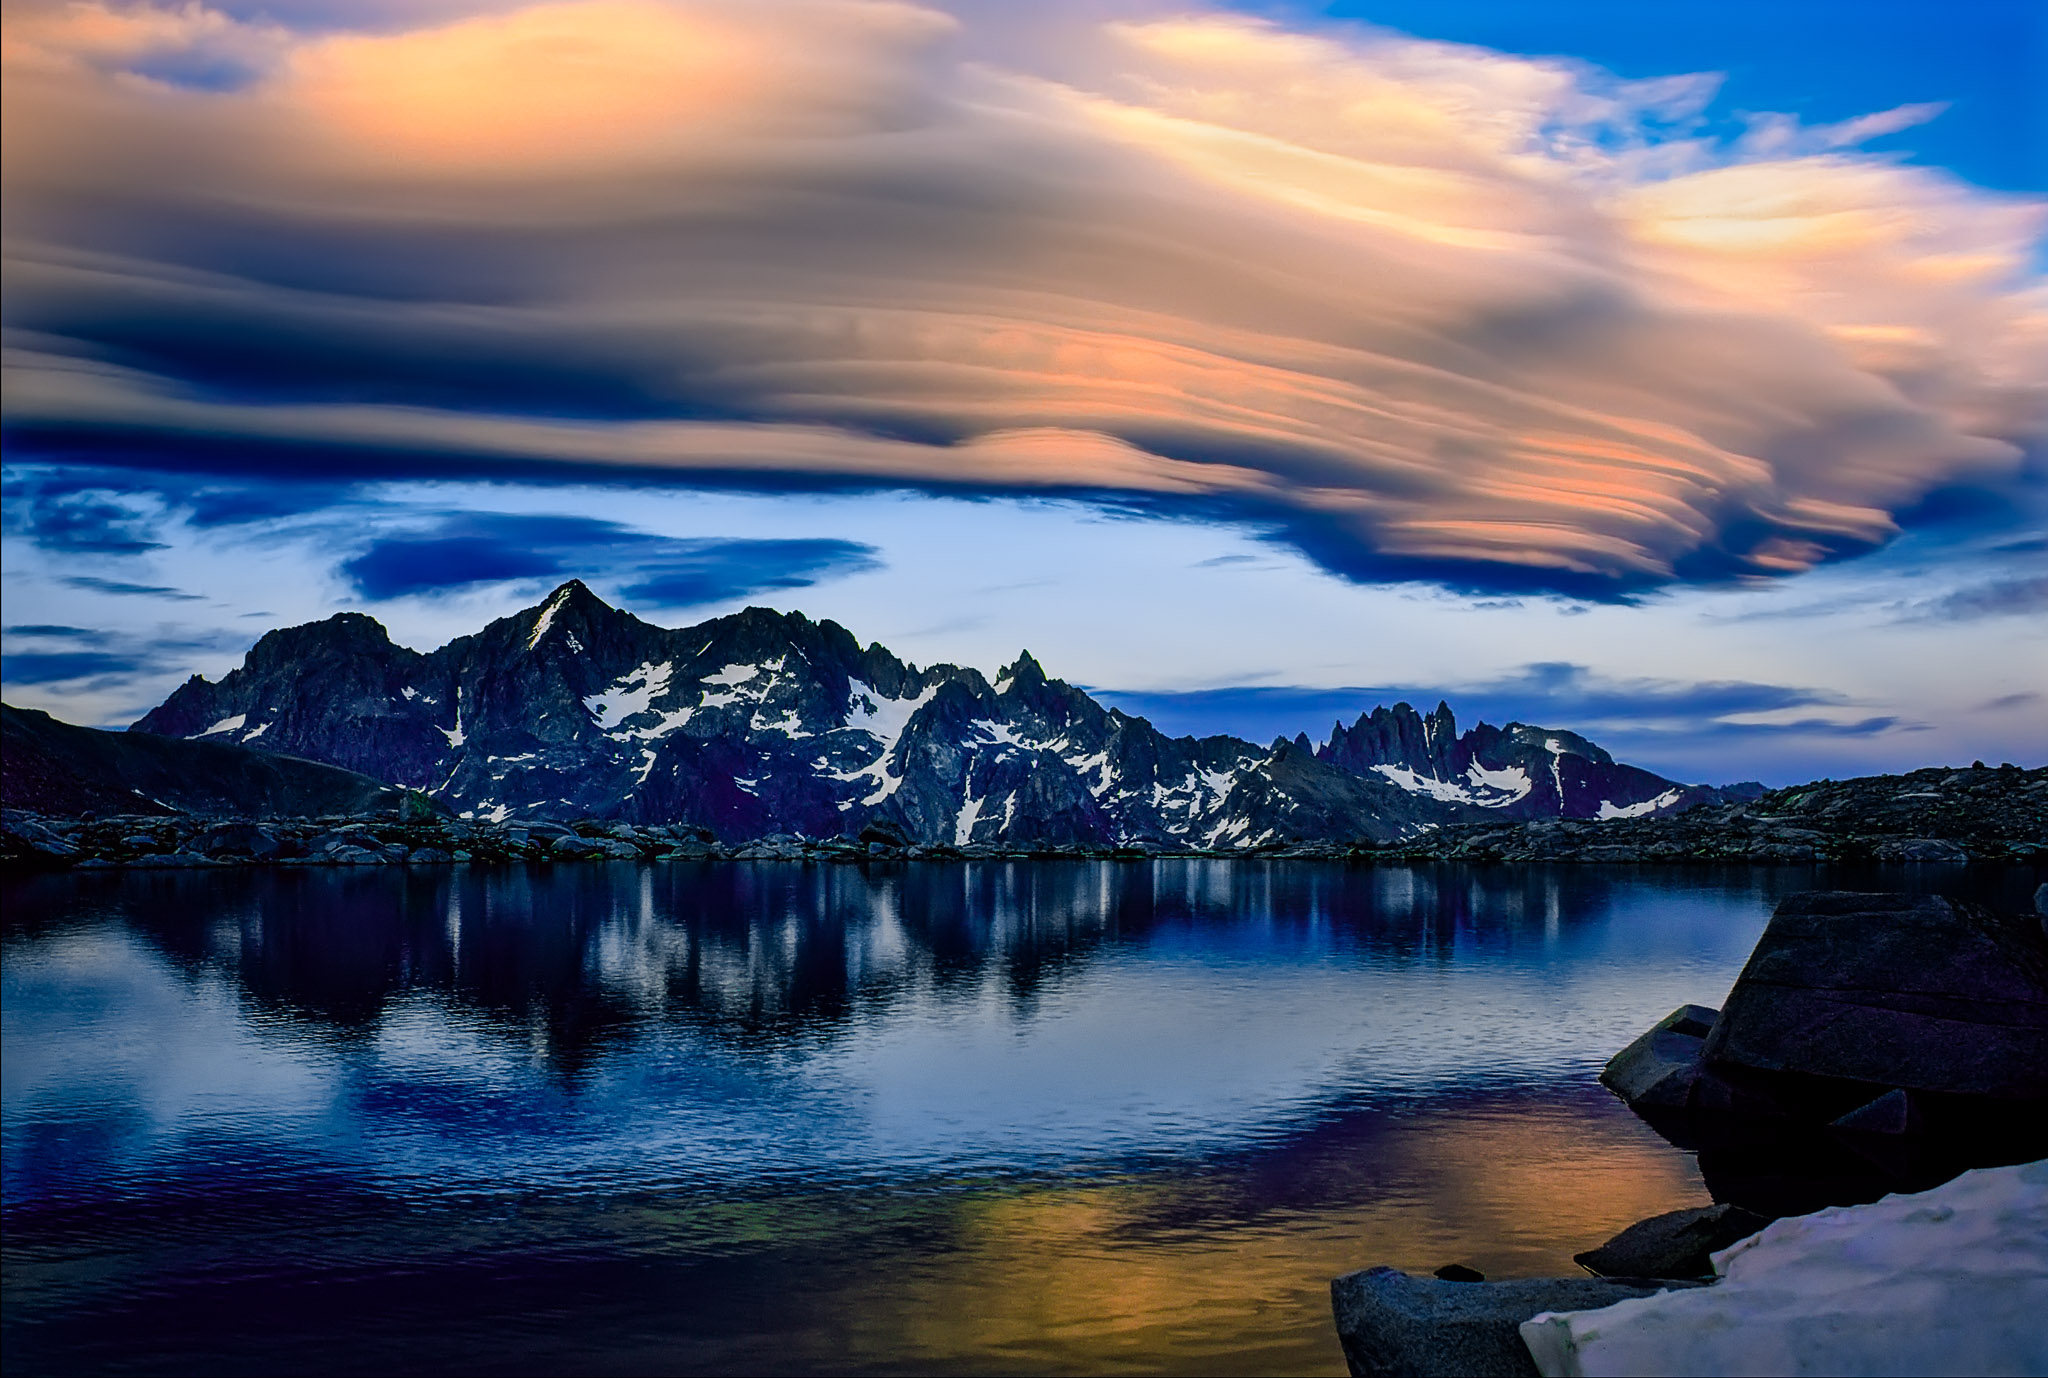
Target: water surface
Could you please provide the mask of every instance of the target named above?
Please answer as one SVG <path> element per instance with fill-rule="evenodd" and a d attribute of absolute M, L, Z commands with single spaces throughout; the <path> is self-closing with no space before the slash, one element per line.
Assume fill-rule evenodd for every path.
<path fill-rule="evenodd" d="M 1152 861 L 842 867 L 716 862 L 427 871 L 310 869 L 73 874 L 6 881 L 0 1195 L 4 1195 L 4 1360 L 10 1371 L 934 1371 L 1343 1372 L 1328 1314 L 1328 1278 L 1373 1262 L 1424 1270 L 1458 1260 L 1498 1277 L 1574 1271 L 1569 1257 L 1643 1215 L 1707 1201 L 1697 1169 L 1593 1083 L 1604 1058 L 1681 1001 L 1720 1002 L 1779 894 L 1820 884 L 1933 888 L 2022 904 L 2036 875 L 1923 867 L 1849 876 L 1798 868 L 1369 868 L 1294 862 Z"/>

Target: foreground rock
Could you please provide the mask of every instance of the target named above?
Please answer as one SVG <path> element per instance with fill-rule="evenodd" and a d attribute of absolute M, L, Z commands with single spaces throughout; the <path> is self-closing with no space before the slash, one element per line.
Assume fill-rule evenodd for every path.
<path fill-rule="evenodd" d="M 1551 1278 L 1490 1282 L 1465 1282 L 1416 1277 L 1392 1268 L 1378 1267 L 1340 1277 L 1332 1282 L 1333 1311 L 1349 1370 L 1359 1378 L 1432 1378 L 1436 1375 L 1471 1375 L 1475 1378 L 1522 1378 L 1537 1372 L 1517 1327 L 1540 1312 L 1603 1307 L 1620 1301 L 1651 1296 L 1663 1288 L 1687 1284 L 1641 1279 Z"/>
<path fill-rule="evenodd" d="M 1608 1277 L 1702 1278 L 1713 1275 L 1712 1255 L 1758 1232 L 1771 1222 L 1763 1215 L 1726 1203 L 1665 1213 L 1632 1225 L 1598 1248 L 1575 1255 L 1575 1261 L 1593 1273 Z"/>
<path fill-rule="evenodd" d="M 1826 1122 L 1877 1133 L 1913 1132 L 1918 1124 L 1971 1111 L 2019 1113 L 2048 1097 L 2048 937 L 2033 916 L 2004 914 L 1940 896 L 1811 891 L 1782 900 L 1718 1015 L 1700 1006 L 1681 1007 L 1610 1061 L 1601 1080 L 1638 1109 Z"/>
<path fill-rule="evenodd" d="M 1703 1058 L 1710 1071 L 1834 1079 L 1876 1089 L 1858 1105 L 1894 1090 L 2039 1102 L 2048 1097 L 2048 945 L 2038 924 L 1941 897 L 1814 892 L 1781 901 L 1703 1046 Z"/>
<path fill-rule="evenodd" d="M 1535 1317 L 1518 1327 L 1538 1372 L 1547 1375 L 1717 1375 L 2048 1374 L 2048 1162 L 1972 1171 L 1934 1190 L 1779 1221 L 1715 1258 L 1720 1280 L 1708 1287 Z"/>
<path fill-rule="evenodd" d="M 1788 897 L 1779 906 L 1719 1014 L 1693 1005 L 1674 1012 L 1611 1060 L 1600 1079 L 1670 1139 L 1699 1151 L 1701 1169 L 1716 1197 L 1774 1216 L 1936 1184 L 1964 1169 L 2028 1160 L 2048 1153 L 2048 938 L 2035 915 L 2005 914 L 1937 896 L 1818 892 Z"/>
<path fill-rule="evenodd" d="M 1700 1072 L 1705 1043 L 1720 1013 L 1708 1007 L 1687 1004 L 1667 1016 L 1608 1062 L 1600 1080 L 1640 1112 L 1649 1110 L 1682 1111 L 1689 1107 Z"/>

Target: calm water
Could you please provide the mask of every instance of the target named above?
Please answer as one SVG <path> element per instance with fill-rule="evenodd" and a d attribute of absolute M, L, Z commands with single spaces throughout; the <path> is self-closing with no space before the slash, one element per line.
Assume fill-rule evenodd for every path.
<path fill-rule="evenodd" d="M 4 889 L 4 1361 L 8 1371 L 1344 1371 L 1328 1316 L 1328 1278 L 1377 1261 L 1421 1270 L 1458 1260 L 1497 1276 L 1574 1271 L 1569 1256 L 1640 1216 L 1707 1200 L 1696 1169 L 1593 1083 L 1605 1057 L 1681 1001 L 1719 1003 L 1780 893 L 1821 884 L 1934 888 L 2022 904 L 2039 876 L 2019 872 L 1508 868 L 1387 871 L 1293 862 L 942 864 L 878 869 L 735 863 L 453 872 L 294 870 L 12 878 Z"/>

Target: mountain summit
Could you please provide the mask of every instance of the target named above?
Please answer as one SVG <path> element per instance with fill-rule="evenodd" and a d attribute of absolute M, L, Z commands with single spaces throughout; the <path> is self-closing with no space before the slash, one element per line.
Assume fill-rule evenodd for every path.
<path fill-rule="evenodd" d="M 1623 765 L 1575 735 L 1516 725 L 1458 735 L 1447 705 L 1422 719 L 1407 704 L 1373 710 L 1317 751 L 1305 737 L 1266 748 L 1229 736 L 1171 738 L 1047 674 L 1027 651 L 990 681 L 974 670 L 944 664 L 921 670 L 834 623 L 756 607 L 681 629 L 662 629 L 615 608 L 573 579 L 534 605 L 425 655 L 394 644 L 375 620 L 355 612 L 268 634 L 217 684 L 195 675 L 130 730 L 244 745 L 333 764 L 428 793 L 459 814 L 496 820 L 587 817 L 699 826 L 730 842 L 777 833 L 857 835 L 867 828 L 925 843 L 1147 845 L 1165 848 L 1247 848 L 1285 842 L 1401 838 L 1447 822 L 1506 816 L 1631 817 L 1692 802 L 1700 793 Z"/>

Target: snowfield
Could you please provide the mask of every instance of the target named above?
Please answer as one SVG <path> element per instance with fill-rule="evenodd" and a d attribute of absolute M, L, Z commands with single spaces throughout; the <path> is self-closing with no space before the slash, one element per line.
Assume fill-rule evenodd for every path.
<path fill-rule="evenodd" d="M 1539 1315 L 1520 1327 L 1539 1372 L 1554 1378 L 1584 1375 L 2027 1375 L 2048 1371 L 2048 1160 L 2023 1165 L 1970 1171 L 1934 1190 L 1780 1220 L 1713 1257 L 1719 1280 L 1707 1288 L 1666 1292 L 1597 1310 Z"/>

